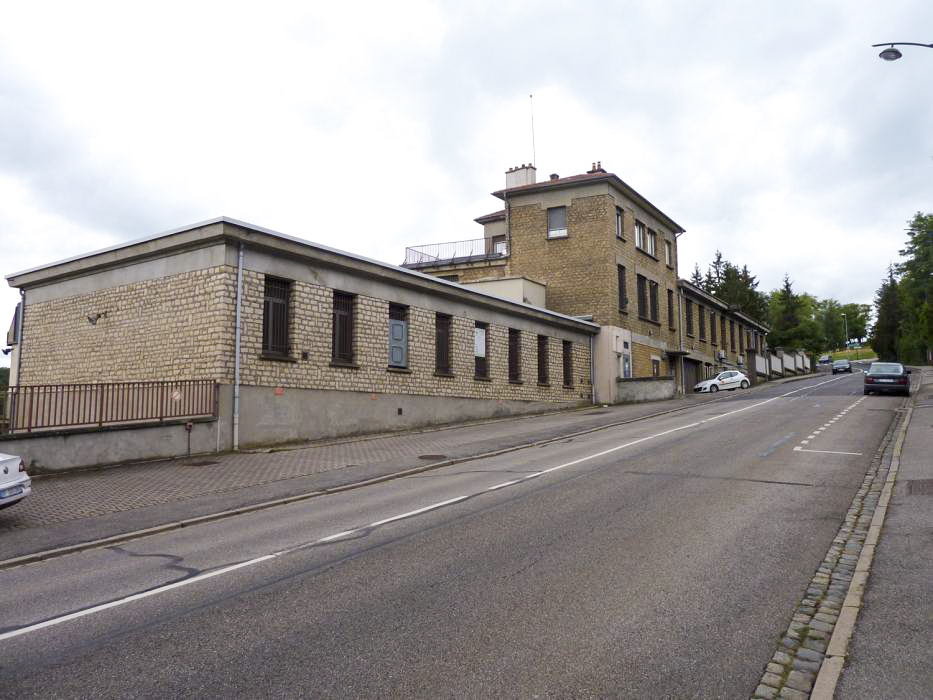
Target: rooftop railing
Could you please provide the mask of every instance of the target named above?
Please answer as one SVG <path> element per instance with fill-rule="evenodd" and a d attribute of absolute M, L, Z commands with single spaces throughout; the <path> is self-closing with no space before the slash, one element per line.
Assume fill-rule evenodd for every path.
<path fill-rule="evenodd" d="M 411 267 L 430 266 L 500 259 L 508 256 L 508 241 L 489 238 L 477 239 L 415 246 L 406 248 L 405 260 L 402 266 Z"/>

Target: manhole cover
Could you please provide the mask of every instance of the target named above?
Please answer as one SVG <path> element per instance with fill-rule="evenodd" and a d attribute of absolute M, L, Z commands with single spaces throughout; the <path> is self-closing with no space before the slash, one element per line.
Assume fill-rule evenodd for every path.
<path fill-rule="evenodd" d="M 447 456 L 442 454 L 428 454 L 424 455 L 420 455 L 418 459 L 427 460 L 432 460 L 430 461 L 446 459 Z"/>
<path fill-rule="evenodd" d="M 208 466 L 217 464 L 219 462 L 213 461 L 197 461 L 193 462 L 190 462 L 186 465 L 191 466 Z"/>
<path fill-rule="evenodd" d="M 933 496 L 933 479 L 921 479 L 917 480 L 912 480 L 908 481 L 908 494 L 913 495 L 924 495 Z"/>

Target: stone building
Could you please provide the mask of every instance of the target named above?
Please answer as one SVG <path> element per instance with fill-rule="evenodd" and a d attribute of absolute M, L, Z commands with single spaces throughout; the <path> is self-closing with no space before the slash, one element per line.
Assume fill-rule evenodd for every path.
<path fill-rule="evenodd" d="M 226 448 L 406 428 L 432 423 L 532 412 L 592 402 L 591 343 L 599 327 L 592 322 L 483 293 L 418 272 L 360 257 L 224 217 L 8 276 L 8 282 L 23 294 L 11 383 L 22 387 L 136 381 L 211 380 L 220 385 L 215 436 L 217 448 Z"/>
<path fill-rule="evenodd" d="M 743 351 L 726 350 L 724 357 L 695 354 L 703 349 L 683 335 L 684 291 L 678 278 L 678 239 L 685 229 L 620 178 L 595 162 L 587 173 L 565 177 L 555 174 L 538 183 L 535 166 L 528 164 L 508 170 L 505 188 L 492 193 L 505 204 L 503 209 L 474 219 L 485 228 L 482 239 L 408 247 L 404 265 L 470 287 L 481 288 L 517 300 L 537 299 L 539 304 L 567 315 L 591 319 L 601 327 L 594 351 L 596 400 L 602 403 L 663 398 L 690 390 L 697 376 L 710 367 L 741 363 Z M 718 299 L 717 307 L 734 329 L 739 317 Z M 747 318 L 742 327 L 764 332 L 764 328 Z"/>

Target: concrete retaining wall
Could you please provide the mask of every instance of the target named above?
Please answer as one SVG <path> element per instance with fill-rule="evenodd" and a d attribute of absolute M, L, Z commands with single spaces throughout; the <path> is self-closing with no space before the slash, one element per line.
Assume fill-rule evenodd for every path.
<path fill-rule="evenodd" d="M 669 399 L 674 397 L 676 392 L 676 383 L 674 377 L 660 377 L 658 378 L 646 378 L 618 379 L 618 401 L 623 402 L 638 402 Z"/>

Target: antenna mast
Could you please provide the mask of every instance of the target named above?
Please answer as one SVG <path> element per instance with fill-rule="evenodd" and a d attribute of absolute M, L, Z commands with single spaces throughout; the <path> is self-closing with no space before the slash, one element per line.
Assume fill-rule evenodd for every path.
<path fill-rule="evenodd" d="M 535 140 L 534 127 L 533 104 L 533 94 L 529 95 L 530 100 L 531 122 L 531 128 L 532 146 L 533 152 L 532 165 L 536 167 L 536 161 Z"/>

